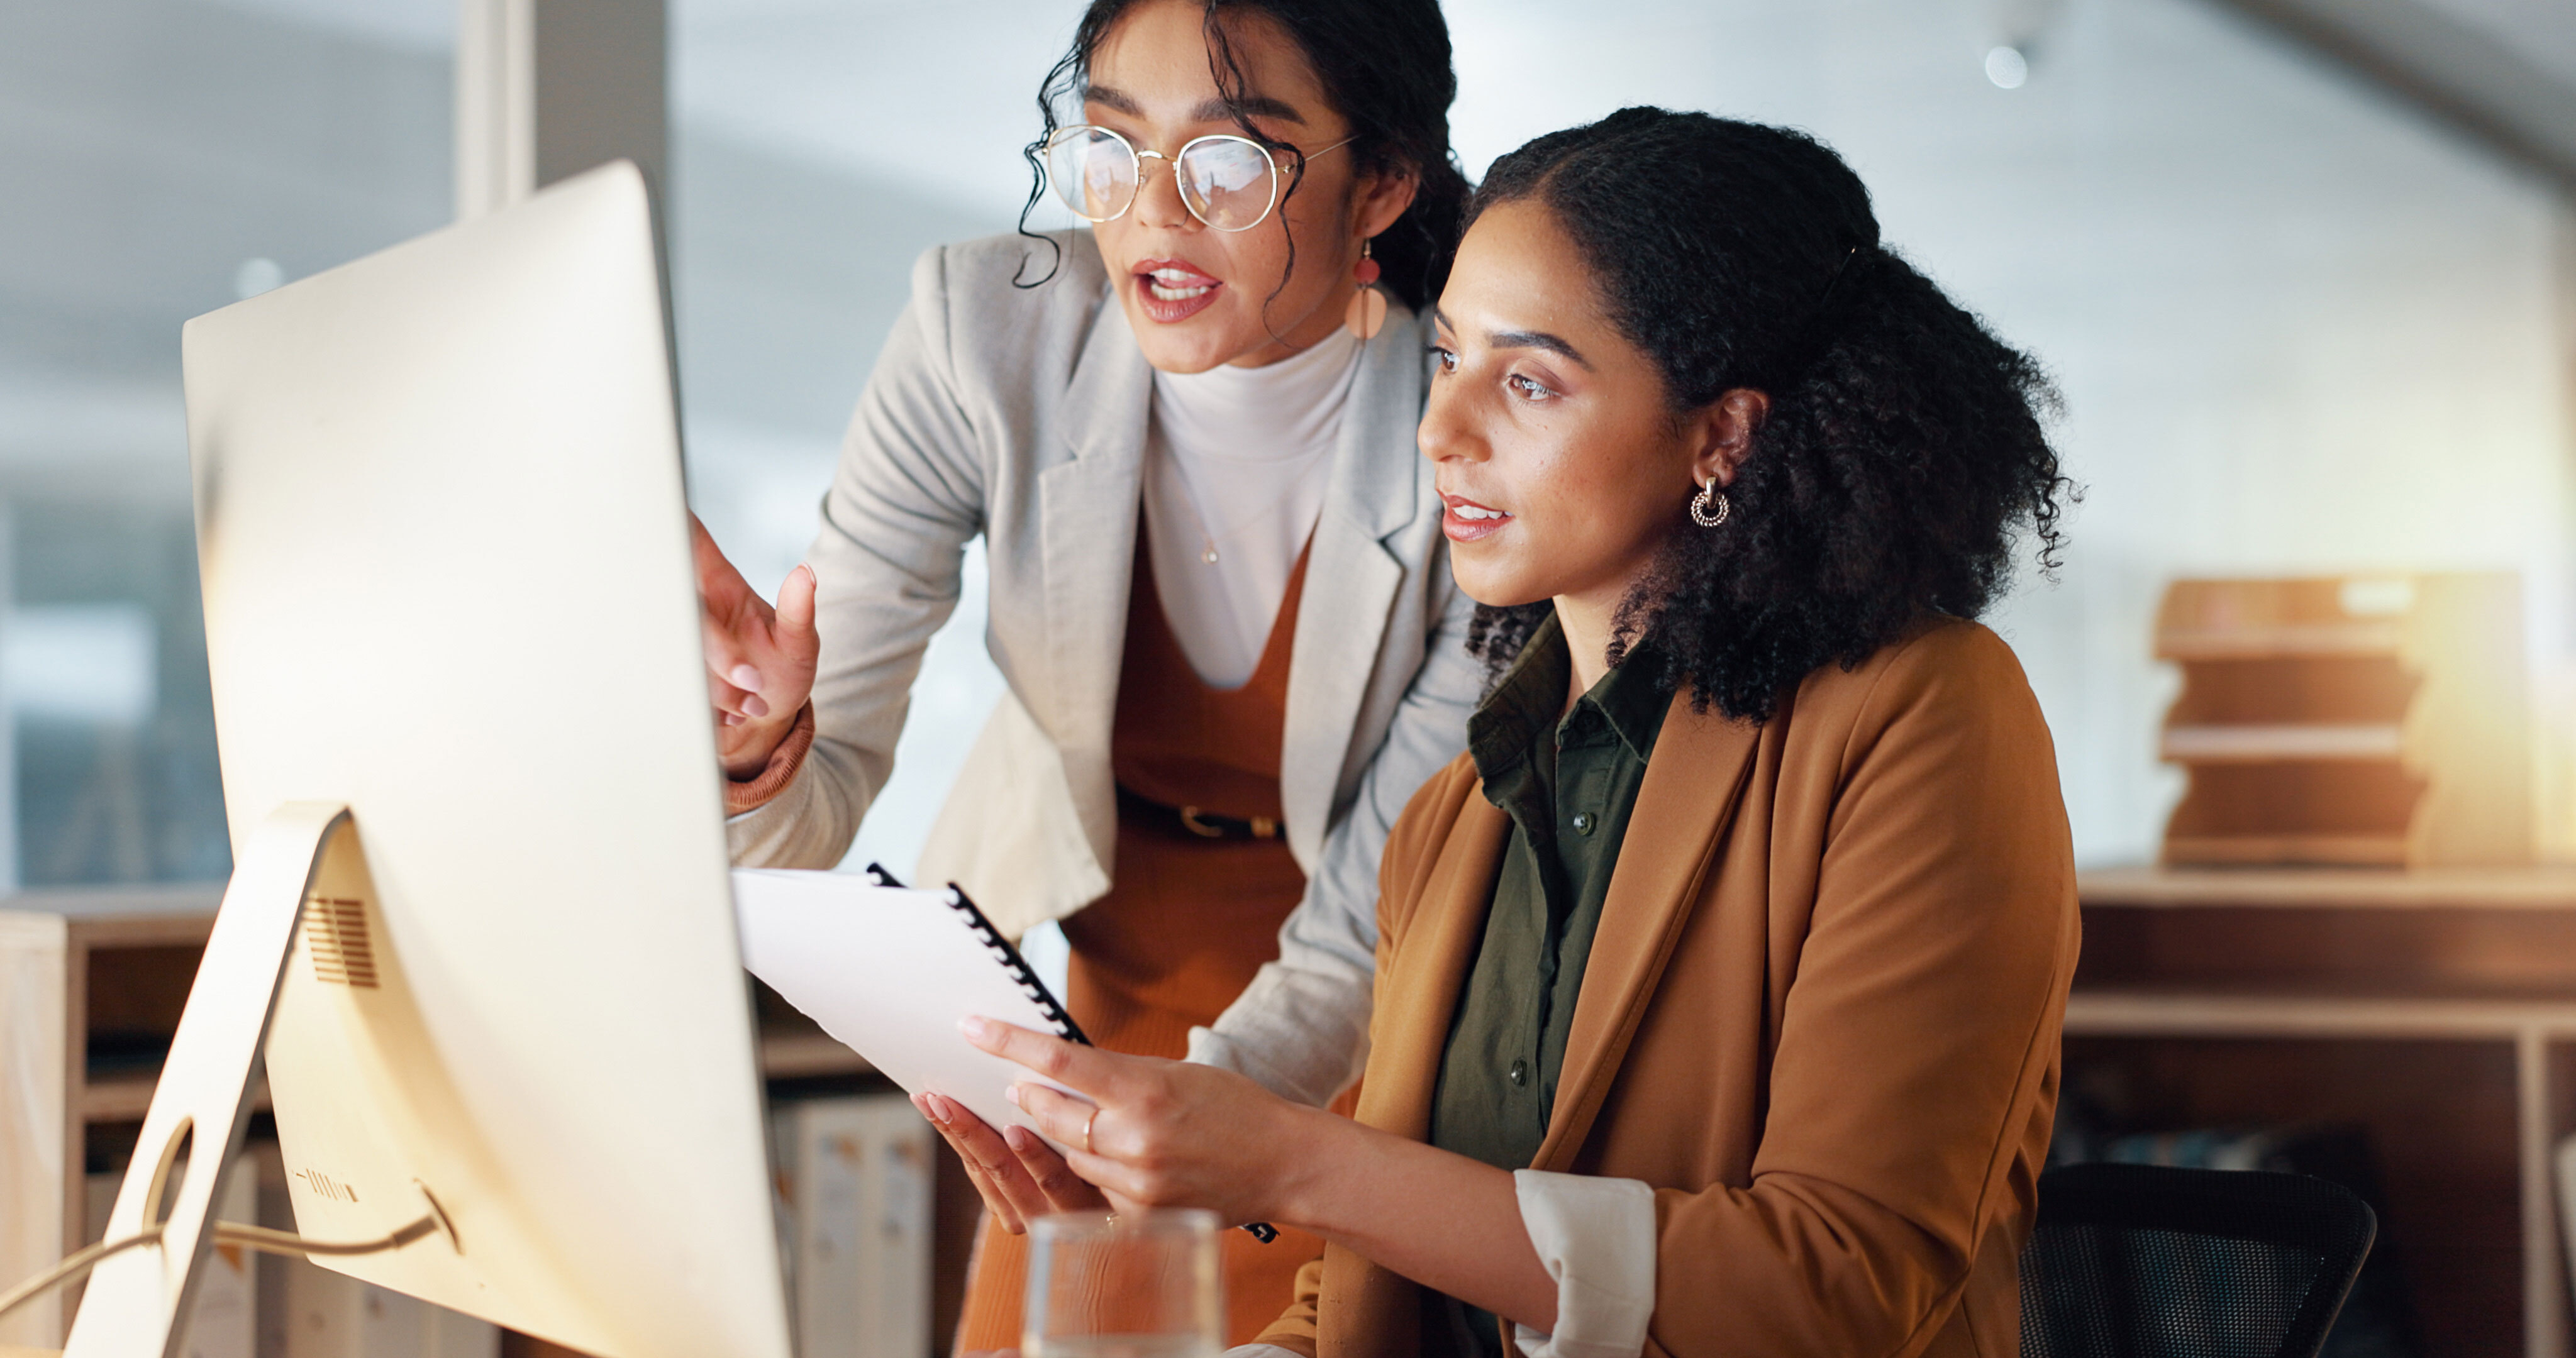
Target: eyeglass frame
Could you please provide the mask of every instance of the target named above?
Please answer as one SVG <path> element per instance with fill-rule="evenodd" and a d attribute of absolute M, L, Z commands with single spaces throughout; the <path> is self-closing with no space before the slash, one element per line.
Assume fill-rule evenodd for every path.
<path fill-rule="evenodd" d="M 1208 134 L 1191 139 L 1174 154 L 1140 148 L 1123 134 L 1100 124 L 1080 123 L 1057 127 L 1040 145 L 1039 162 L 1058 201 L 1084 221 L 1097 225 L 1117 220 L 1129 213 L 1142 195 L 1146 181 L 1144 161 L 1149 158 L 1162 159 L 1173 168 L 1177 196 L 1191 216 L 1209 229 L 1233 234 L 1255 229 L 1272 215 L 1281 200 L 1280 171 L 1273 148 L 1240 133 Z M 1216 141 L 1237 141 L 1260 151 L 1270 169 L 1270 197 L 1260 214 L 1241 227 L 1224 227 L 1209 221 L 1189 202 L 1190 194 L 1181 191 L 1177 163 L 1199 144 Z M 1063 137 L 1076 132 L 1099 132 L 1115 140 L 1128 151 L 1137 168 L 1128 203 L 1107 217 L 1093 217 L 1072 206 L 1055 182 L 1051 154 Z M 1358 133 L 1311 153 L 1286 143 L 1280 143 L 1297 155 L 1290 191 L 1298 185 L 1311 161 L 1360 139 Z"/>

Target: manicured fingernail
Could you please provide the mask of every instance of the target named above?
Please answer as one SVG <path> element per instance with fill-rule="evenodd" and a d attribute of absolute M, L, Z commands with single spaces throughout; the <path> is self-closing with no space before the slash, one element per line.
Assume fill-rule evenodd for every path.
<path fill-rule="evenodd" d="M 727 675 L 727 679 L 737 687 L 756 693 L 761 688 L 761 674 L 755 666 L 746 663 L 736 667 Z"/>
<path fill-rule="evenodd" d="M 756 694 L 749 694 L 743 701 L 742 708 L 745 715 L 754 719 L 765 718 L 770 712 L 768 705 Z"/>
<path fill-rule="evenodd" d="M 1019 1085 L 1015 1084 L 1007 1087 L 1005 1091 L 1006 1098 L 1015 1106 L 1024 1106 Z"/>
<path fill-rule="evenodd" d="M 745 718 L 738 713 L 727 712 L 722 715 L 722 725 L 729 727 L 738 726 L 745 723 Z"/>
<path fill-rule="evenodd" d="M 979 1042 L 987 1040 L 994 1036 L 994 1025 L 988 1020 L 980 1016 L 968 1016 L 960 1021 L 960 1029 L 969 1040 Z"/>
<path fill-rule="evenodd" d="M 944 1127 L 951 1123 L 952 1115 L 947 1106 L 946 1100 L 935 1094 L 924 1095 L 924 1101 L 928 1115 L 937 1124 Z"/>
<path fill-rule="evenodd" d="M 805 573 L 810 582 L 819 590 L 819 576 L 809 564 L 800 564 L 799 569 Z"/>

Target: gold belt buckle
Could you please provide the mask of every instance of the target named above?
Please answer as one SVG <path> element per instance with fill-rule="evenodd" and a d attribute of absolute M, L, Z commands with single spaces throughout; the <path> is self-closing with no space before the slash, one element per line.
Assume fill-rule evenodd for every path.
<path fill-rule="evenodd" d="M 1201 808 L 1193 806 L 1178 807 L 1177 814 L 1184 827 L 1195 835 L 1207 838 L 1223 838 L 1225 829 L 1201 819 Z M 1279 821 L 1269 817 L 1255 816 L 1248 821 L 1252 838 L 1264 840 L 1276 838 L 1279 832 Z"/>

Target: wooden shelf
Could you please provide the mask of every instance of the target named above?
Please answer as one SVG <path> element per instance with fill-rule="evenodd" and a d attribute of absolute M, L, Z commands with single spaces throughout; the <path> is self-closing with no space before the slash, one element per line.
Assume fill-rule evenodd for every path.
<path fill-rule="evenodd" d="M 140 1123 L 147 1113 L 157 1082 L 157 1074 L 140 1074 L 83 1082 L 76 1096 L 78 1114 L 84 1123 Z M 252 1100 L 254 1109 L 264 1110 L 269 1106 L 264 1082 Z"/>
<path fill-rule="evenodd" d="M 2275 833 L 2238 835 L 2168 835 L 2165 852 L 2176 866 L 2211 868 L 2250 866 L 2377 867 L 2391 869 L 2403 868 L 2407 857 L 2407 839 L 2402 835 Z"/>
<path fill-rule="evenodd" d="M 158 1077 L 152 1049 L 175 1029 L 219 904 L 220 887 L 202 886 L 34 893 L 0 898 L 0 1012 L 14 1016 L 0 1038 L 0 1187 L 0 1268 L 0 1280 L 30 1276 L 82 1244 L 87 1210 L 81 1164 L 93 1130 L 139 1123 L 147 1113 Z M 763 1016 L 757 1057 L 763 1077 L 776 1080 L 863 1076 L 872 1069 L 856 1054 L 791 1013 Z M 42 1300 L 0 1323 L 0 1358 L 10 1343 L 59 1342 L 64 1318 L 60 1295 Z M 943 1183 L 943 1201 L 972 1199 L 971 1188 Z M 92 1032 L 124 1039 L 92 1049 Z M 254 1092 L 254 1108 L 269 1106 L 265 1087 Z"/>
<path fill-rule="evenodd" d="M 2155 990 L 2096 990 L 2070 995 L 2064 1029 L 2070 1035 L 2390 1038 L 2444 1040 L 2558 1040 L 2576 1038 L 2576 1002 L 2543 1002 L 2364 998 L 2333 996 L 2283 996 Z"/>
<path fill-rule="evenodd" d="M 2359 622 L 2285 623 L 2256 627 L 2175 629 L 2159 633 L 2155 650 L 2159 659 L 2178 660 L 2262 659 L 2277 656 L 2368 656 L 2396 654 L 2404 643 L 2400 624 L 2386 621 Z"/>
<path fill-rule="evenodd" d="M 762 1075 L 769 1079 L 792 1079 L 869 1074 L 874 1068 L 847 1047 L 823 1034 L 764 1034 L 760 1041 L 759 1062 Z M 82 1082 L 77 1097 L 79 1115 L 85 1123 L 141 1122 L 148 1110 L 158 1077 L 153 1074 L 134 1074 Z M 253 1110 L 264 1111 L 270 1106 L 264 1080 L 252 1095 Z"/>
<path fill-rule="evenodd" d="M 2078 880 L 2079 897 L 2087 907 L 2243 907 L 2313 909 L 2550 910 L 2576 912 L 2576 867 L 2360 869 L 2328 868 L 2115 866 L 2081 870 Z"/>
<path fill-rule="evenodd" d="M 2558 1140 L 2576 1131 L 2576 867 L 2327 868 L 2126 866 L 2079 872 L 2086 948 L 2065 1016 L 2068 1089 L 2130 1089 L 2134 1130 L 2333 1121 L 2367 1130 L 2389 1193 L 2388 1239 L 2403 1253 L 2432 1358 L 2518 1351 L 2530 1358 L 2568 1358 L 2570 1322 L 2552 1158 Z"/>
<path fill-rule="evenodd" d="M 785 1079 L 869 1074 L 875 1069 L 855 1052 L 829 1036 L 819 1033 L 762 1034 L 759 1057 L 762 1074 L 768 1079 Z"/>
<path fill-rule="evenodd" d="M 2157 610 L 2154 653 L 2180 666 L 2183 684 L 2163 723 L 2160 756 L 2183 767 L 2189 781 L 2165 826 L 2163 862 L 2196 865 L 2495 866 L 2527 864 L 2532 858 L 2531 770 L 2519 578 L 2510 572 L 2441 572 L 2300 578 L 2175 580 Z"/>
<path fill-rule="evenodd" d="M 2284 760 L 2396 760 L 2402 753 L 2402 728 L 2396 723 L 2327 724 L 2315 723 L 2215 723 L 2167 727 L 2162 737 L 2161 756 L 2174 762 L 2264 762 Z"/>

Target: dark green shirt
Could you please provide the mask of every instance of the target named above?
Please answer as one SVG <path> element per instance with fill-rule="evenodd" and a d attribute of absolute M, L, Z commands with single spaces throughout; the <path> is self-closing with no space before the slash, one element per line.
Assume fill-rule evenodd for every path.
<path fill-rule="evenodd" d="M 1627 823 L 1671 695 L 1657 684 L 1656 665 L 1634 652 L 1568 709 L 1571 665 L 1567 646 L 1553 617 L 1535 633 L 1506 677 L 1469 720 L 1469 749 L 1488 798 L 1514 821 L 1476 958 L 1453 1016 L 1434 1097 L 1429 1143 L 1508 1170 L 1530 1167 L 1546 1135 L 1582 976 Z M 1453 1340 L 1473 1353 L 1501 1355 L 1497 1322 L 1489 1313 L 1448 1300 Z"/>

